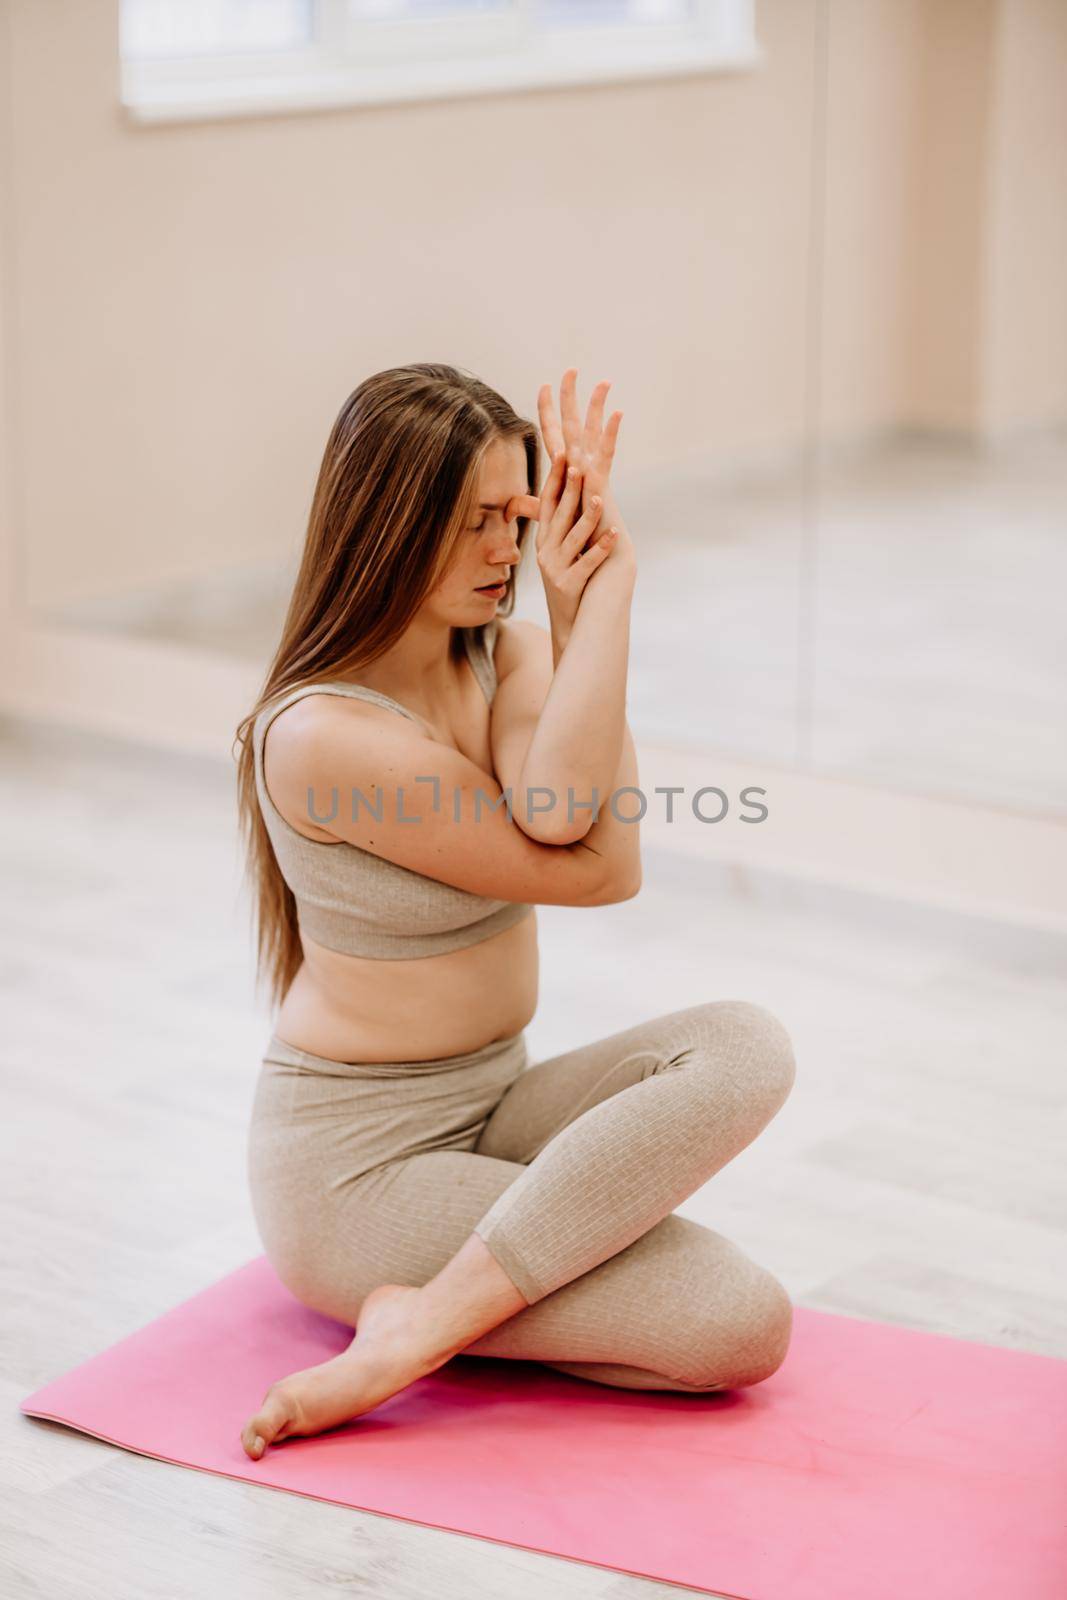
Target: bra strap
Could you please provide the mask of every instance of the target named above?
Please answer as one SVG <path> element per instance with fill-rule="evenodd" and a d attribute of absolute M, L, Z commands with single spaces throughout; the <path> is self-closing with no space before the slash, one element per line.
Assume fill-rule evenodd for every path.
<path fill-rule="evenodd" d="M 494 617 L 487 623 L 476 628 L 464 629 L 464 642 L 471 666 L 489 704 L 493 701 L 497 684 L 493 653 L 498 624 Z"/>
<path fill-rule="evenodd" d="M 366 685 L 351 684 L 335 680 L 313 686 L 312 692 L 321 691 L 335 693 L 347 697 L 362 699 L 399 712 L 412 721 L 424 721 L 418 715 L 391 697 Z"/>

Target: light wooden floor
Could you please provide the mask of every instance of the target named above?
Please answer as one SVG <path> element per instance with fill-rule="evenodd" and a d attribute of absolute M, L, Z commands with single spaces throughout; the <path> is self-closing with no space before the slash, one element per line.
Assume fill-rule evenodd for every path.
<path fill-rule="evenodd" d="M 137 1600 L 153 1597 L 364 1595 L 371 1600 L 666 1596 L 690 1591 L 157 1463 L 17 1414 L 19 1399 L 259 1252 L 244 1186 L 244 1136 L 259 1054 L 271 1021 L 253 995 L 246 904 L 241 897 L 231 773 L 225 765 L 154 754 L 89 735 L 26 728 L 0 724 L 0 850 L 4 887 L 0 1235 L 3 1251 L 0 1577 L 7 1597 Z M 770 1006 L 791 1029 L 800 1065 L 792 1097 L 759 1140 L 681 1209 L 725 1232 L 782 1278 L 796 1303 L 1067 1358 L 1067 1225 L 1062 1155 L 1067 1124 L 1067 940 L 770 876 L 645 852 L 645 886 L 636 901 L 599 909 L 539 908 L 543 947 L 542 1009 L 528 1031 L 533 1059 L 704 998 L 746 997 Z"/>

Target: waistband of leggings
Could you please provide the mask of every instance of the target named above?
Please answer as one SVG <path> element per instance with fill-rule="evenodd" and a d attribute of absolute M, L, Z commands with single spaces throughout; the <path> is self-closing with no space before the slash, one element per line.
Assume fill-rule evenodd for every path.
<path fill-rule="evenodd" d="M 517 1069 L 526 1062 L 526 1037 L 523 1029 L 508 1037 L 492 1041 L 472 1051 L 442 1058 L 388 1062 L 346 1062 L 324 1057 L 295 1046 L 272 1033 L 263 1057 L 263 1062 L 287 1066 L 309 1073 L 334 1077 L 365 1078 L 404 1078 L 475 1067 L 505 1057 L 514 1058 Z"/>

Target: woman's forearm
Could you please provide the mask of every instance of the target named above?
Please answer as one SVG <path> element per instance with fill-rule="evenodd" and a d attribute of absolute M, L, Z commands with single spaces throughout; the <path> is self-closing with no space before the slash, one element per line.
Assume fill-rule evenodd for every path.
<path fill-rule="evenodd" d="M 638 764 L 631 732 L 624 720 L 621 756 L 616 772 L 606 794 L 601 797 L 598 819 L 577 843 L 578 848 L 592 849 L 604 859 L 605 882 L 613 891 L 612 898 L 637 893 L 641 880 L 640 845 L 640 817 L 644 809 L 639 795 L 620 795 L 614 812 L 610 803 L 611 793 L 624 788 L 639 788 Z"/>
<path fill-rule="evenodd" d="M 537 789 L 551 791 L 552 808 L 535 812 L 524 825 L 544 842 L 571 843 L 588 832 L 593 801 L 603 806 L 616 783 L 626 732 L 626 691 L 633 578 L 625 566 L 612 573 L 609 562 L 587 583 L 574 623 L 558 660 L 550 688 L 528 748 L 520 779 L 521 794 Z"/>

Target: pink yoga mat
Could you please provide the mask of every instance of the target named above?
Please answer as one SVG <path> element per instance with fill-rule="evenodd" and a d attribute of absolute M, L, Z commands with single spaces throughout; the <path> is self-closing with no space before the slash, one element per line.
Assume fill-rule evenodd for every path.
<path fill-rule="evenodd" d="M 1063 1600 L 1067 1593 L 1067 1361 L 797 1307 L 790 1353 L 776 1375 L 757 1386 L 705 1396 L 612 1389 L 530 1363 L 461 1356 L 339 1431 L 281 1445 L 253 1464 L 239 1447 L 239 1428 L 273 1380 L 344 1349 L 351 1331 L 300 1307 L 260 1257 L 26 1399 L 21 1409 L 157 1458 L 342 1504 L 747 1600 L 1007 1600 Z"/>

